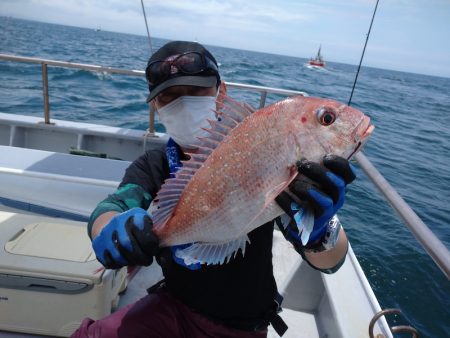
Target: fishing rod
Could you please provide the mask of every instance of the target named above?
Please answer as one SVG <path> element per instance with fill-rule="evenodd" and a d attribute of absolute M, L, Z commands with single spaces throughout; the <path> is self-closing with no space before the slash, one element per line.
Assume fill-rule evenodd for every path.
<path fill-rule="evenodd" d="M 368 41 L 370 34 L 372 26 L 377 9 L 379 1 L 380 0 L 377 0 L 376 4 L 372 17 L 369 29 L 367 34 L 365 43 L 361 57 L 357 71 L 353 85 L 353 86 L 350 97 L 348 102 L 348 106 L 350 106 L 352 98 L 357 81 L 361 66 L 365 52 Z"/>
<path fill-rule="evenodd" d="M 147 32 L 148 40 L 150 48 L 151 55 L 152 54 L 153 54 L 152 44 L 151 41 L 148 25 L 146 17 L 145 9 L 144 7 L 143 0 L 141 0 L 142 9 L 145 22 Z"/>

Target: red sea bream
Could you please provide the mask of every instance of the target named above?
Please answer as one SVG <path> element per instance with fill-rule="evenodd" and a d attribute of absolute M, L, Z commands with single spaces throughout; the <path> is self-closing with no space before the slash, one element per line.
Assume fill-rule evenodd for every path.
<path fill-rule="evenodd" d="M 210 121 L 209 136 L 201 140 L 202 144 L 177 173 L 175 177 L 166 181 L 158 194 L 156 205 L 158 209 L 154 214 L 154 229 L 162 246 L 196 243 L 176 254 L 189 264 L 196 262 L 212 264 L 223 263 L 241 248 L 244 254 L 248 232 L 284 213 L 274 200 L 277 195 L 285 189 L 297 174 L 295 163 L 302 158 L 320 162 L 325 154 L 334 154 L 349 158 L 361 148 L 374 128 L 370 123 L 370 119 L 358 110 L 329 99 L 295 96 L 253 112 L 247 105 L 237 103 L 225 97 L 218 114 L 220 121 Z"/>

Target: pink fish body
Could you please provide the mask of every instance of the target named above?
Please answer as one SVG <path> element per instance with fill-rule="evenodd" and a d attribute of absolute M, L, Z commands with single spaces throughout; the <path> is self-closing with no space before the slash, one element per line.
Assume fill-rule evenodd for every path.
<path fill-rule="evenodd" d="M 240 248 L 244 251 L 247 238 L 246 234 L 283 213 L 274 200 L 277 195 L 285 189 L 297 174 L 295 163 L 302 158 L 320 162 L 325 154 L 334 154 L 349 158 L 364 144 L 373 129 L 369 118 L 359 111 L 335 101 L 309 97 L 295 96 L 253 112 L 245 106 L 226 98 L 224 106 L 219 114 L 223 119 L 219 122 L 211 122 L 210 137 L 204 139 L 198 154 L 193 154 L 178 172 L 176 178 L 167 180 L 157 195 L 159 210 L 155 212 L 155 231 L 163 247 L 195 242 L 199 244 L 192 254 L 203 262 L 214 263 L 222 262 Z M 207 259 L 215 252 L 213 260 Z"/>

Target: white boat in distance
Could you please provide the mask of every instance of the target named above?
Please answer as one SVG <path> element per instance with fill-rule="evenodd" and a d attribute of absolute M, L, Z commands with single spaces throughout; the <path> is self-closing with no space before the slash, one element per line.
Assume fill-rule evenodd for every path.
<path fill-rule="evenodd" d="M 146 294 L 146 289 L 162 278 L 161 270 L 157 264 L 138 270 L 105 271 L 96 260 L 85 231 L 86 219 L 99 201 L 115 190 L 130 162 L 146 150 L 166 141 L 168 136 L 152 131 L 142 131 L 91 124 L 50 119 L 48 100 L 43 101 L 47 102 L 44 119 L 26 116 L 0 113 L 0 199 L 0 226 L 2 245 L 0 259 L 0 338 L 15 337 L 69 336 L 78 326 L 84 317 L 100 318 L 108 313 L 135 301 Z M 310 268 L 284 239 L 279 231 L 274 231 L 273 262 L 276 281 L 280 292 L 284 297 L 282 317 L 290 327 L 283 337 L 330 337 L 334 338 L 393 337 L 377 300 L 350 246 L 345 264 L 335 274 L 327 275 Z M 43 64 L 141 76 L 143 72 L 48 60 L 0 55 L 0 59 L 21 62 L 34 62 Z M 232 83 L 227 83 L 228 87 L 261 92 L 260 106 L 264 106 L 267 93 L 290 95 L 307 95 L 302 92 Z M 57 247 L 58 240 L 46 234 L 58 228 L 64 233 L 71 233 L 63 242 L 66 247 Z M 278 336 L 270 327 L 269 337 Z M 48 94 L 44 76 L 44 97 Z M 414 328 L 402 328 L 414 333 Z M 58 217 L 43 216 L 50 213 Z M 77 156 L 81 154 L 94 156 Z"/>

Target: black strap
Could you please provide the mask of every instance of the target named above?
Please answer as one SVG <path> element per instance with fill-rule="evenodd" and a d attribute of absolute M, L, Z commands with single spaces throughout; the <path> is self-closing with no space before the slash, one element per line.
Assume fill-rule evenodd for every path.
<path fill-rule="evenodd" d="M 278 314 L 274 313 L 273 313 L 269 319 L 268 319 L 273 328 L 280 337 L 284 335 L 288 328 L 287 324 L 284 321 Z"/>
<path fill-rule="evenodd" d="M 265 319 L 271 324 L 273 328 L 280 337 L 284 335 L 288 328 L 287 324 L 284 321 L 278 314 L 282 311 L 281 304 L 283 300 L 283 299 L 282 295 L 277 292 L 274 299 L 274 304 L 273 308 L 266 313 Z"/>
<path fill-rule="evenodd" d="M 163 279 L 159 281 L 155 284 L 149 288 L 147 289 L 147 293 L 150 294 L 154 292 L 165 284 L 165 279 Z"/>
<path fill-rule="evenodd" d="M 276 308 L 277 312 L 281 312 L 282 310 L 281 305 L 283 301 L 284 298 L 278 291 L 275 296 L 274 301 L 276 304 Z"/>

